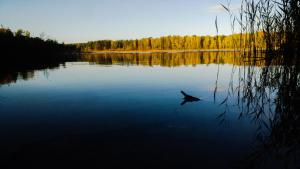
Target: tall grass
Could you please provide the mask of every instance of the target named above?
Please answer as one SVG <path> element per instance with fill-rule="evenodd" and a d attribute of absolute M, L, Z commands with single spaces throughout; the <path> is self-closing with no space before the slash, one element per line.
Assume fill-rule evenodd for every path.
<path fill-rule="evenodd" d="M 228 0 L 227 4 L 223 5 L 230 15 L 233 32 L 237 29 L 240 33 L 240 39 L 233 39 L 237 45 L 236 47 L 245 51 L 242 56 L 246 61 L 250 57 L 255 59 L 262 55 L 258 52 L 261 45 L 260 39 L 261 33 L 263 36 L 263 58 L 267 64 L 257 70 L 255 61 L 251 66 L 238 67 L 238 84 L 234 85 L 231 79 L 228 88 L 228 93 L 224 100 L 221 104 L 227 108 L 229 97 L 235 97 L 237 105 L 240 111 L 239 118 L 250 117 L 257 126 L 257 137 L 253 153 L 242 163 L 241 168 L 300 168 L 300 107 L 299 103 L 300 99 L 300 39 L 299 35 L 300 29 L 300 0 L 242 0 L 238 14 L 231 10 L 230 4 L 230 0 Z M 281 65 L 271 66 L 273 62 L 279 62 Z M 219 116 L 225 116 L 226 111 Z M 233 74 L 237 68 L 233 67 Z"/>
<path fill-rule="evenodd" d="M 231 25 L 232 29 L 236 29 L 236 22 L 241 35 L 239 40 L 241 45 L 237 47 L 246 49 L 255 52 L 258 50 L 259 38 L 258 39 L 259 33 L 263 33 L 264 49 L 267 53 L 278 53 L 278 51 L 282 52 L 290 57 L 299 57 L 300 36 L 299 38 L 300 26 L 300 0 L 242 0 L 239 12 L 237 14 L 230 10 L 231 1 L 227 0 L 227 4 L 221 4 L 227 10 L 230 15 L 231 21 Z M 275 55 L 268 55 L 269 57 L 273 57 Z M 246 36 L 242 35 L 246 34 Z"/>

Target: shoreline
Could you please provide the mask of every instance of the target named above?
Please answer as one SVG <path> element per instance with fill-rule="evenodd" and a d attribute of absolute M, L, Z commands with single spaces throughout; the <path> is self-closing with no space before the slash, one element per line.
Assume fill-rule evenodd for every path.
<path fill-rule="evenodd" d="M 88 54 L 143 54 L 160 53 L 181 53 L 198 52 L 239 52 L 242 50 L 230 49 L 224 49 L 220 50 L 216 49 L 211 49 L 207 50 L 153 50 L 141 51 L 137 50 L 127 51 L 111 50 L 99 51 L 84 51 L 81 53 Z"/>

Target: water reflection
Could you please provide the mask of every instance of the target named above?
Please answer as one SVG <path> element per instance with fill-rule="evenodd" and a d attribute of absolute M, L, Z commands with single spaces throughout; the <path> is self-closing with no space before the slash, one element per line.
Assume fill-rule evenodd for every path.
<path fill-rule="evenodd" d="M 262 66 L 266 64 L 265 60 L 261 59 L 250 59 L 242 57 L 239 52 L 178 52 L 176 53 L 111 53 L 89 54 L 83 54 L 80 56 L 72 56 L 62 59 L 54 60 L 45 62 L 31 63 L 19 63 L 17 60 L 14 64 L 9 63 L 5 63 L 1 64 L 0 73 L 0 84 L 15 83 L 19 79 L 28 80 L 33 78 L 36 70 L 47 70 L 56 69 L 60 67 L 60 66 L 64 66 L 66 62 L 75 61 L 89 62 L 90 64 L 109 65 L 120 65 L 127 66 L 131 65 L 154 66 L 172 67 L 193 65 L 194 66 L 201 64 L 219 64 L 246 65 L 250 65 L 255 64 L 255 66 Z M 276 61 L 274 64 L 278 64 Z"/>
<path fill-rule="evenodd" d="M 219 168 L 231 161 L 238 161 L 235 166 L 239 168 L 295 168 L 299 166 L 300 123 L 299 119 L 300 85 L 299 60 L 287 60 L 283 57 L 279 57 L 275 60 L 265 60 L 262 53 L 260 56 L 248 58 L 237 52 L 196 52 L 194 53 L 156 53 L 134 54 L 87 54 L 70 61 L 78 61 L 91 65 L 83 66 L 74 63 L 69 70 L 62 70 L 69 64 L 65 61 L 37 66 L 28 65 L 17 69 L 2 67 L 0 73 L 1 84 L 18 83 L 18 79 L 31 80 L 42 71 L 44 75 L 48 77 L 48 70 L 57 69 L 54 79 L 54 84 L 36 82 L 32 87 L 22 88 L 22 84 L 9 87 L 5 86 L 5 94 L 12 98 L 5 101 L 0 109 L 3 128 L 11 130 L 21 136 L 19 129 L 25 123 L 24 127 L 29 126 L 26 131 L 34 138 L 38 135 L 40 140 L 46 140 L 33 148 L 25 146 L 25 151 L 18 155 L 25 159 L 27 150 L 34 154 L 44 148 L 44 143 L 50 155 L 58 155 L 52 147 L 68 145 L 69 140 L 75 141 L 72 146 L 79 149 L 76 155 L 92 153 L 88 157 L 95 157 L 100 154 L 108 161 L 116 158 L 129 165 L 133 157 L 146 163 L 148 159 L 141 159 L 140 154 L 147 152 L 153 152 L 146 158 L 152 158 L 153 166 L 158 166 L 158 163 L 165 162 L 174 167 L 178 164 L 182 164 L 180 168 L 186 167 L 188 162 L 193 166 L 197 165 L 199 160 L 204 164 L 198 164 L 203 167 L 216 163 L 213 168 Z M 254 149 L 246 158 L 244 154 L 245 144 L 250 141 Z M 34 122 L 39 126 L 43 121 L 43 132 L 32 129 Z M 23 94 L 36 102 L 32 103 L 19 97 L 19 92 Z M 22 114 L 22 107 L 31 112 L 29 117 Z M 83 149 L 84 145 L 91 145 L 93 151 L 87 151 Z M 255 139 L 251 140 L 252 126 L 255 126 Z M 4 131 L 0 131 L 4 138 L 9 140 L 10 136 Z M 187 92 L 182 101 L 180 92 L 181 89 Z M 76 75 L 80 78 L 70 82 L 70 78 Z M 222 126 L 231 122 L 234 127 Z M 64 136 L 62 140 L 58 139 L 57 133 Z M 221 74 L 229 68 L 229 74 Z M 48 141 L 51 135 L 54 143 Z M 5 124 L 6 120 L 15 125 Z M 234 159 L 241 156 L 244 160 Z M 191 65 L 200 69 L 191 69 Z M 60 148 L 64 150 L 68 153 L 71 150 Z M 198 100 L 197 96 L 201 96 L 201 101 Z M 150 67 L 156 67 L 155 72 Z M 70 131 L 75 133 L 65 135 Z M 15 135 L 12 139 L 19 138 Z M 208 99 L 210 95 L 214 99 Z M 239 118 L 239 122 L 233 121 Z M 215 129 L 220 125 L 221 129 Z M 136 143 L 140 144 L 136 149 Z M 45 113 L 47 117 L 42 118 Z M 20 121 L 19 115 L 23 117 Z M 114 65 L 108 67 L 104 65 Z M 250 121 L 252 125 L 246 123 Z"/>
<path fill-rule="evenodd" d="M 39 71 L 40 70 L 44 71 L 45 75 L 47 75 L 47 71 L 50 70 L 57 69 L 60 67 L 64 67 L 66 62 L 78 60 L 79 56 L 77 55 L 71 55 L 67 56 L 63 56 L 57 57 L 50 59 L 48 58 L 42 59 L 43 56 L 40 56 L 40 59 L 36 60 L 28 59 L 29 60 L 23 59 L 11 61 L 7 61 L 0 62 L 0 85 L 3 84 L 15 83 L 18 79 L 27 80 L 33 79 L 35 75 L 35 71 Z M 26 58 L 26 56 L 23 57 Z"/>
<path fill-rule="evenodd" d="M 256 66 L 266 65 L 265 60 L 261 59 L 257 59 L 247 58 L 241 57 L 240 52 L 176 52 L 172 53 L 109 53 L 91 54 L 87 54 L 82 56 L 82 60 L 88 61 L 91 63 L 105 65 L 132 65 L 155 66 L 172 67 L 192 65 L 196 66 L 200 64 L 224 64 L 243 65 L 247 65 L 255 63 Z M 261 52 L 258 57 L 262 57 L 263 55 Z"/>
<path fill-rule="evenodd" d="M 230 112 L 232 107 L 238 107 L 239 111 L 237 117 L 240 119 L 249 118 L 257 125 L 256 138 L 254 144 L 254 151 L 241 164 L 241 168 L 268 168 L 272 169 L 277 168 L 283 168 L 287 169 L 300 167 L 300 119 L 300 68 L 298 57 L 277 56 L 281 65 L 272 65 L 272 60 L 266 60 L 267 64 L 258 69 L 254 63 L 246 67 L 233 67 L 233 74 L 237 74 L 238 78 L 238 82 L 234 84 L 233 80 L 229 83 L 227 95 L 221 103 L 224 107 L 225 111 L 219 115 L 222 121 L 224 120 L 226 113 Z M 236 100 L 230 103 L 229 98 Z"/>

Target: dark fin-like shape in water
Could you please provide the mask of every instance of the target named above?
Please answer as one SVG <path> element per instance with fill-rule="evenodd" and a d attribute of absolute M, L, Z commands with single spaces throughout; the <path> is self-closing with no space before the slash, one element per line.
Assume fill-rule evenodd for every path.
<path fill-rule="evenodd" d="M 189 95 L 187 94 L 183 91 L 180 92 L 184 95 L 184 99 L 188 101 L 199 101 L 200 99 Z"/>
<path fill-rule="evenodd" d="M 184 96 L 183 101 L 181 104 L 182 106 L 188 102 L 195 102 L 200 101 L 200 99 L 189 95 L 187 94 L 183 91 L 181 91 L 181 94 Z"/>

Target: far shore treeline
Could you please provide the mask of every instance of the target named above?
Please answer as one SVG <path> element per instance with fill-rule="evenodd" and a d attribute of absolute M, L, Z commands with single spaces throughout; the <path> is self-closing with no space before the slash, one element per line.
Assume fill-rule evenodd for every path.
<path fill-rule="evenodd" d="M 197 35 L 189 36 L 166 36 L 155 38 L 150 37 L 146 38 L 131 40 L 106 40 L 92 41 L 85 43 L 81 43 L 73 44 L 80 50 L 85 52 L 90 51 L 140 51 L 163 50 L 198 50 L 233 49 L 243 49 L 251 45 L 249 41 L 247 41 L 249 34 L 235 34 L 226 36 L 225 35 L 213 36 L 195 36 Z M 255 33 L 256 42 L 255 44 L 257 49 L 265 49 L 266 46 L 264 42 L 264 33 L 260 32 Z"/>
<path fill-rule="evenodd" d="M 40 37 L 31 37 L 30 31 L 25 31 L 20 29 L 15 32 L 12 31 L 8 28 L 0 27 L 0 48 L 3 55 L 2 59 L 9 60 L 14 60 L 14 62 L 17 57 L 19 59 L 17 60 L 40 59 L 46 60 L 46 58 L 52 58 L 61 54 L 75 52 L 77 50 L 74 45 L 67 45 L 63 44 L 51 39 L 44 39 Z M 46 55 L 48 57 L 42 57 Z"/>
<path fill-rule="evenodd" d="M 249 34 L 236 34 L 225 36 L 226 35 L 212 36 L 198 36 L 194 35 L 190 36 L 166 36 L 155 38 L 150 37 L 146 38 L 131 40 L 105 40 L 93 41 L 85 43 L 66 44 L 57 42 L 57 41 L 50 39 L 46 39 L 39 37 L 31 37 L 30 32 L 20 29 L 15 32 L 12 31 L 8 28 L 0 27 L 0 44 L 1 52 L 8 56 L 12 57 L 16 56 L 20 59 L 20 54 L 25 55 L 28 60 L 31 57 L 37 57 L 37 55 L 51 55 L 66 54 L 84 52 L 111 51 L 154 51 L 177 50 L 214 50 L 218 49 L 222 50 L 233 49 L 244 49 L 252 44 L 248 41 L 247 41 Z M 255 35 L 256 41 L 255 45 L 257 49 L 262 50 L 266 47 L 264 39 L 264 34 L 258 31 Z"/>

